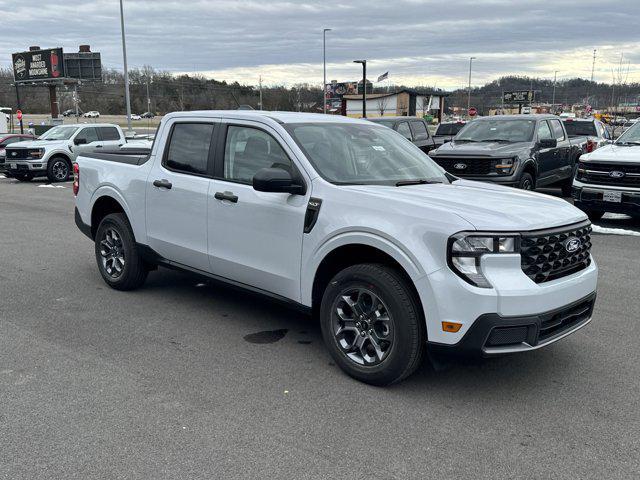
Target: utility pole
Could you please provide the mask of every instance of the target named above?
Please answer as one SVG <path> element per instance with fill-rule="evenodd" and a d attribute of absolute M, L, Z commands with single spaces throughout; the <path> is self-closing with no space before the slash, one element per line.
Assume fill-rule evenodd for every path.
<path fill-rule="evenodd" d="M 597 50 L 595 48 L 593 51 L 593 59 L 591 77 L 591 81 L 593 84 L 594 80 L 594 74 L 596 58 L 596 54 Z"/>
<path fill-rule="evenodd" d="M 472 67 L 472 63 L 475 58 L 476 60 L 476 57 L 470 57 L 469 62 L 469 71 L 468 92 L 467 115 L 469 111 L 471 106 L 471 83 Z"/>
<path fill-rule="evenodd" d="M 555 71 L 554 74 L 553 90 L 552 99 L 552 110 L 554 107 L 555 103 L 556 87 L 557 75 L 557 71 Z"/>
<path fill-rule="evenodd" d="M 329 28 L 324 28 L 323 31 L 323 89 L 322 87 L 323 93 L 323 113 L 326 114 L 326 87 L 327 83 L 326 76 L 326 32 L 333 30 Z"/>
<path fill-rule="evenodd" d="M 147 112 L 151 112 L 151 103 L 149 89 L 149 75 L 147 74 L 145 75 L 146 85 L 147 107 Z"/>
<path fill-rule="evenodd" d="M 263 101 L 262 82 L 262 78 L 263 77 L 259 76 L 259 110 L 263 110 Z"/>
<path fill-rule="evenodd" d="M 131 107 L 130 103 L 129 82 L 127 60 L 126 51 L 125 28 L 124 21 L 123 0 L 120 0 L 120 9 L 121 31 L 122 38 L 123 56 L 124 70 L 125 92 L 126 111 L 127 117 L 127 127 L 128 131 L 132 131 L 131 118 Z"/>
<path fill-rule="evenodd" d="M 362 64 L 363 74 L 363 87 L 362 108 L 362 118 L 366 118 L 366 70 L 367 60 L 355 60 L 354 63 L 357 63 Z"/>

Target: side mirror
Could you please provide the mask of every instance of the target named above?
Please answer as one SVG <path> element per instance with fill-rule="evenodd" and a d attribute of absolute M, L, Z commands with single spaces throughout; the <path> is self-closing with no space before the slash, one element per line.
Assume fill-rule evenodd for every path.
<path fill-rule="evenodd" d="M 445 139 L 444 138 L 443 143 L 448 143 L 452 141 L 452 139 Z"/>
<path fill-rule="evenodd" d="M 87 139 L 85 138 L 75 138 L 74 140 L 74 144 L 76 145 L 80 145 L 87 144 Z"/>
<path fill-rule="evenodd" d="M 539 139 L 539 144 L 540 148 L 556 148 L 557 146 L 557 140 L 555 139 L 541 139 L 540 141 Z"/>
<path fill-rule="evenodd" d="M 295 183 L 290 173 L 284 169 L 278 168 L 264 168 L 257 171 L 252 180 L 253 187 L 256 191 L 280 193 L 284 193 L 297 194 L 301 195 L 305 193 L 305 189 L 303 185 Z"/>

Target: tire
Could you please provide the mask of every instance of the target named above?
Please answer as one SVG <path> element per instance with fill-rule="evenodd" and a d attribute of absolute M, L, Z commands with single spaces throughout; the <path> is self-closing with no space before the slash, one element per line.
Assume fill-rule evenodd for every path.
<path fill-rule="evenodd" d="M 15 174 L 12 176 L 18 180 L 18 181 L 23 182 L 27 182 L 31 181 L 34 177 L 33 174 L 27 173 L 23 174 Z"/>
<path fill-rule="evenodd" d="M 138 288 L 145 282 L 148 271 L 136 247 L 135 239 L 127 217 L 121 213 L 115 213 L 105 216 L 98 226 L 95 238 L 95 252 L 98 268 L 105 282 L 113 289 L 126 291 Z"/>
<path fill-rule="evenodd" d="M 426 345 L 425 325 L 419 302 L 408 283 L 398 271 L 382 264 L 357 264 L 342 270 L 330 281 L 323 295 L 320 310 L 320 321 L 323 338 L 331 356 L 344 372 L 356 379 L 369 384 L 383 386 L 398 382 L 412 374 L 420 364 Z M 381 321 L 385 316 L 389 321 Z"/>
<path fill-rule="evenodd" d="M 592 222 L 600 220 L 603 216 L 605 212 L 603 211 L 594 210 L 584 207 L 578 202 L 574 202 L 574 206 L 578 208 L 584 212 Z"/>
<path fill-rule="evenodd" d="M 71 173 L 71 164 L 66 158 L 58 156 L 59 157 L 54 157 L 49 160 L 47 166 L 47 177 L 51 183 L 60 182 L 64 182 L 69 180 Z"/>
<path fill-rule="evenodd" d="M 528 190 L 534 190 L 535 188 L 535 180 L 533 176 L 529 173 L 528 172 L 524 172 L 521 176 L 517 186 L 519 189 Z"/>

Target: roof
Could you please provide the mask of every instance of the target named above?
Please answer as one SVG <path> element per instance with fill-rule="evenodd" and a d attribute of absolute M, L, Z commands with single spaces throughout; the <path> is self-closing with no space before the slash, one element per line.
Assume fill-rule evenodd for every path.
<path fill-rule="evenodd" d="M 195 111 L 175 112 L 165 115 L 163 119 L 190 117 L 198 116 L 201 117 L 222 118 L 237 119 L 268 119 L 281 124 L 297 123 L 368 123 L 367 120 L 346 117 L 339 115 L 327 115 L 320 113 L 287 112 L 277 111 L 242 110 L 206 110 L 202 111 Z"/>
<path fill-rule="evenodd" d="M 414 116 L 381 116 L 383 117 L 379 117 L 367 118 L 367 120 L 375 122 L 390 121 L 399 121 L 418 120 L 422 120 L 424 119 Z"/>
<path fill-rule="evenodd" d="M 559 119 L 559 117 L 555 115 L 549 114 L 515 114 L 511 115 L 495 115 L 479 117 L 473 121 L 485 121 L 498 119 L 511 120 L 541 119 Z"/>

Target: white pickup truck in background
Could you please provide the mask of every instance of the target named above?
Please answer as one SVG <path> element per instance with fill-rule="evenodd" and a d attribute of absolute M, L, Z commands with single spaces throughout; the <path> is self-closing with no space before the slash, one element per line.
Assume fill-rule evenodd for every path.
<path fill-rule="evenodd" d="M 596 295 L 597 267 L 591 256 L 590 225 L 585 214 L 562 199 L 491 184 L 463 180 L 445 172 L 400 133 L 368 121 L 328 115 L 248 111 L 177 112 L 163 117 L 151 152 L 87 153 L 79 156 L 74 166 L 75 222 L 93 242 L 100 275 L 112 289 L 131 290 L 143 285 L 149 271 L 161 266 L 184 270 L 274 297 L 317 314 L 327 348 L 338 365 L 352 377 L 380 386 L 396 382 L 413 373 L 426 349 L 472 353 L 487 356 L 534 350 L 553 343 L 590 322 Z"/>
<path fill-rule="evenodd" d="M 116 149 L 122 147 L 126 141 L 124 133 L 118 125 L 108 124 L 78 124 L 74 125 L 62 125 L 54 127 L 43 134 L 36 140 L 29 142 L 24 142 L 6 147 L 6 168 L 13 177 L 21 181 L 29 181 L 35 177 L 46 176 L 50 182 L 61 182 L 69 180 L 72 173 L 72 165 L 79 153 L 92 151 Z"/>

